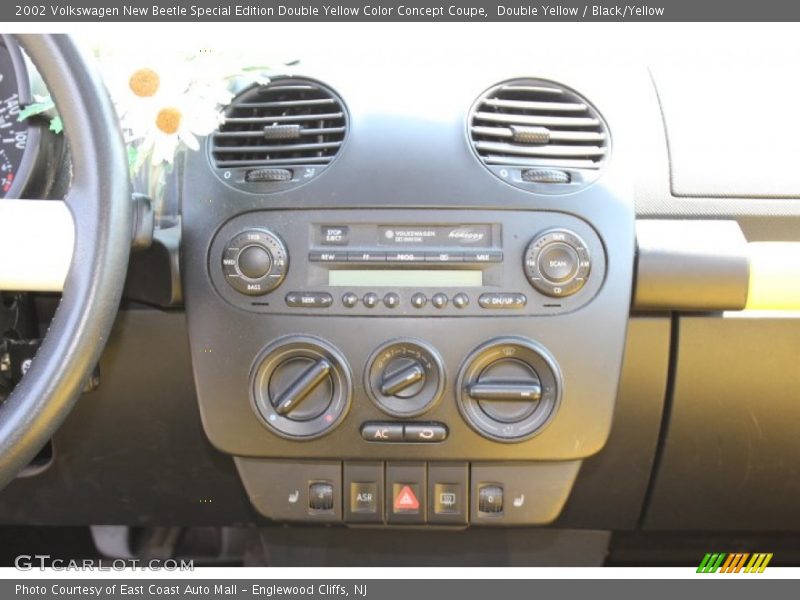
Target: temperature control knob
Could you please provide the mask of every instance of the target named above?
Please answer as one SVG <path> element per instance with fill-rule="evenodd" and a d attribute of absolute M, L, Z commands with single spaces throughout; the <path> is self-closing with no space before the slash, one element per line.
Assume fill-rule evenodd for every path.
<path fill-rule="evenodd" d="M 337 425 L 345 415 L 349 405 L 352 385 L 348 367 L 338 351 L 321 340 L 304 336 L 293 336 L 281 339 L 264 350 L 257 361 L 252 380 L 254 407 L 267 426 L 283 437 L 310 439 L 322 435 Z"/>
<path fill-rule="evenodd" d="M 586 284 L 591 268 L 591 261 L 586 243 L 574 232 L 563 229 L 552 229 L 539 234 L 529 245 L 524 256 L 524 271 L 531 285 L 543 294 L 552 297 L 565 297 L 576 293 Z"/>
<path fill-rule="evenodd" d="M 436 351 L 424 342 L 412 339 L 400 339 L 391 341 L 377 349 L 370 358 L 365 375 L 365 386 L 370 396 L 380 409 L 393 416 L 404 417 L 416 416 L 430 409 L 441 397 L 444 387 L 444 372 L 441 359 Z"/>
<path fill-rule="evenodd" d="M 275 234 L 267 230 L 251 229 L 242 232 L 231 239 L 223 251 L 222 268 L 229 285 L 241 293 L 254 296 L 263 295 L 275 289 L 282 283 L 288 268 L 288 253 L 282 240 Z"/>
<path fill-rule="evenodd" d="M 523 338 L 510 337 L 493 340 L 475 350 L 467 359 L 458 379 L 459 408 L 466 421 L 480 434 L 495 440 L 511 442 L 527 439 L 543 427 L 554 414 L 560 391 L 560 381 L 556 364 L 546 351 L 534 342 Z"/>

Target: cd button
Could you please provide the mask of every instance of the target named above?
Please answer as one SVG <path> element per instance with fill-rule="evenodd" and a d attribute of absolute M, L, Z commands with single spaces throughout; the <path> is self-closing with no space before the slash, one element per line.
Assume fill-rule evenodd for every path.
<path fill-rule="evenodd" d="M 459 262 L 463 262 L 463 253 L 459 252 L 425 252 L 425 262 L 433 262 L 442 263 Z"/>

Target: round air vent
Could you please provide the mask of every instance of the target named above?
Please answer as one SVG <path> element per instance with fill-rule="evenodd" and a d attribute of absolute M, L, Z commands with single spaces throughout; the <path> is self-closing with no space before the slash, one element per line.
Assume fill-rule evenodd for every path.
<path fill-rule="evenodd" d="M 227 183 L 239 189 L 259 193 L 282 191 L 307 182 L 317 177 L 331 164 L 344 142 L 347 131 L 347 112 L 341 99 L 331 89 L 320 83 L 306 78 L 282 77 L 271 80 L 269 84 L 249 88 L 237 96 L 225 111 L 225 121 L 210 137 L 210 153 L 212 163 L 220 177 Z"/>
<path fill-rule="evenodd" d="M 539 193 L 570 193 L 587 185 L 597 178 L 610 150 L 610 143 L 608 130 L 600 114 L 591 104 L 572 90 L 552 82 L 534 79 L 519 79 L 505 82 L 491 88 L 476 101 L 470 114 L 469 133 L 473 149 L 486 167 L 501 179 L 520 188 Z"/>

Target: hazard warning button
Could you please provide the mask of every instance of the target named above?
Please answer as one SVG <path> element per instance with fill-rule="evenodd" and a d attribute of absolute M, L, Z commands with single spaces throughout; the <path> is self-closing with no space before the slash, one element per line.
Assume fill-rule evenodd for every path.
<path fill-rule="evenodd" d="M 418 484 L 395 483 L 393 486 L 393 512 L 397 514 L 418 514 L 420 510 L 420 503 L 418 498 L 419 488 Z"/>
<path fill-rule="evenodd" d="M 387 522 L 395 524 L 420 524 L 425 523 L 426 507 L 426 467 L 424 462 L 387 462 L 386 467 L 386 488 Z"/>

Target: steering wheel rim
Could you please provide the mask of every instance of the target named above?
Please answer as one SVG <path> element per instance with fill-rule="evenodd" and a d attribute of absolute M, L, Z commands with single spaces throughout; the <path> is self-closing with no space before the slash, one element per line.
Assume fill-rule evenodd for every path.
<path fill-rule="evenodd" d="M 72 182 L 64 200 L 72 215 L 75 232 L 73 255 L 58 308 L 29 370 L 0 408 L 0 490 L 24 468 L 53 434 L 72 408 L 103 350 L 116 315 L 125 279 L 132 232 L 131 194 L 125 148 L 114 109 L 100 78 L 84 57 L 72 39 L 63 34 L 21 34 L 16 36 L 48 86 L 62 119 L 72 161 Z"/>

